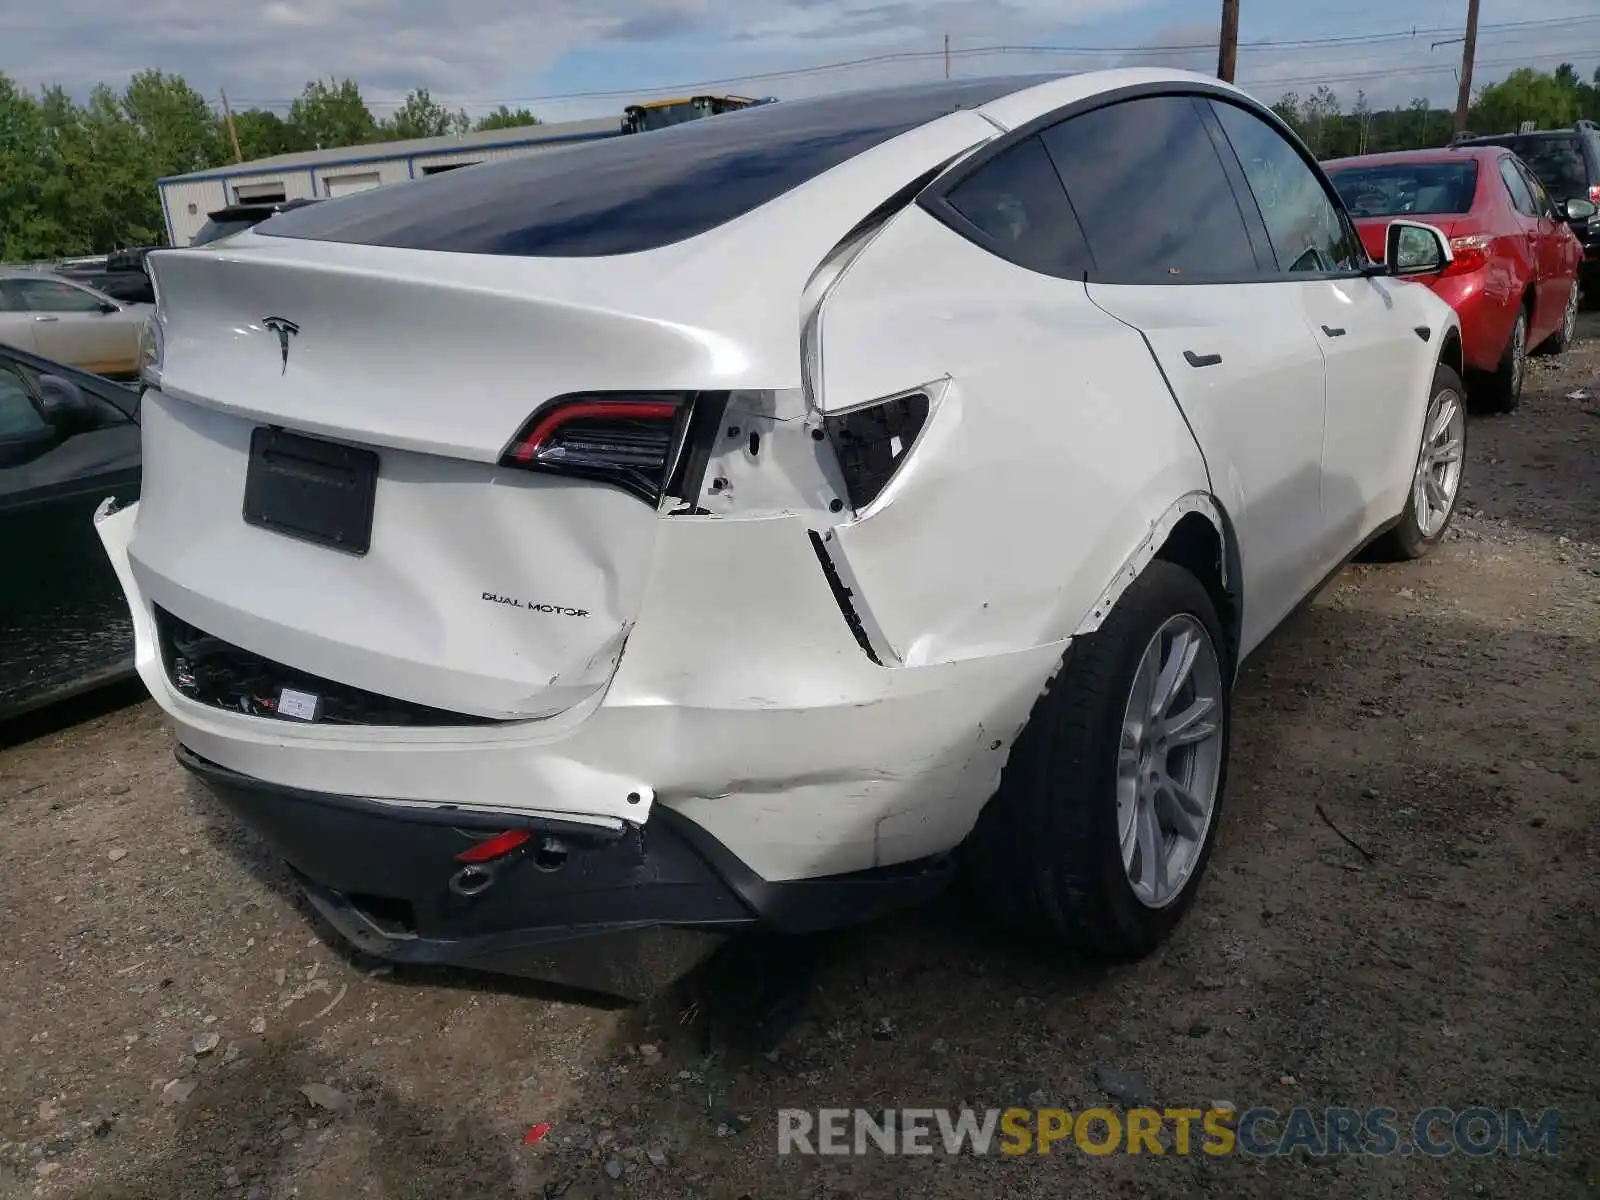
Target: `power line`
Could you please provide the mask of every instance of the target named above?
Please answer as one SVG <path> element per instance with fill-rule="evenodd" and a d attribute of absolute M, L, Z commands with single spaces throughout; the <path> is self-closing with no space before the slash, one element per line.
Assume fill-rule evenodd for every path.
<path fill-rule="evenodd" d="M 705 88 L 806 77 L 869 66 L 943 59 L 944 50 L 894 52 L 809 66 L 671 84 L 477 100 L 471 106 L 544 104 L 581 100 L 626 98 L 665 92 L 689 93 Z M 951 58 L 1022 55 L 1039 56 L 1080 56 L 1216 52 L 1217 42 L 1162 45 L 1084 47 L 1022 44 L 951 48 Z M 1309 49 L 1321 46 L 1352 46 L 1413 41 L 1434 33 L 1454 32 L 1453 27 L 1415 28 L 1406 31 L 1309 39 L 1261 40 L 1238 43 L 1238 51 Z M 1600 23 L 1600 15 L 1510 22 L 1479 26 L 1479 38 L 1496 33 L 1547 30 Z M 294 100 L 242 97 L 237 101 L 261 107 L 287 106 Z M 405 100 L 367 100 L 369 107 L 399 107 Z M 1532 57 L 1578 57 L 1591 52 L 1568 50 L 1561 54 Z M 1329 81 L 1343 76 L 1328 76 Z"/>
<path fill-rule="evenodd" d="M 1386 70 L 1352 73 L 1345 72 L 1298 78 L 1272 78 L 1246 83 L 1248 88 L 1294 87 L 1325 83 L 1359 82 L 1364 80 L 1393 78 L 1395 71 Z M 1567 60 L 1600 54 L 1600 47 L 1596 47 L 1548 54 L 1478 62 L 1477 67 L 1519 66 L 1538 61 Z M 1407 72 L 1414 75 L 1455 73 L 1459 68 L 1453 64 L 1409 66 Z"/>

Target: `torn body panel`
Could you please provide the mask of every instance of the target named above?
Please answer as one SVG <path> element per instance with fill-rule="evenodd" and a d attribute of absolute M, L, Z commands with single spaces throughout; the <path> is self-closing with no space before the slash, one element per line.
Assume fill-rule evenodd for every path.
<path fill-rule="evenodd" d="M 1219 545 L 1226 547 L 1230 541 L 1223 515 L 1215 500 L 1209 493 L 1196 491 L 1179 498 L 1150 525 L 1148 532 L 1130 554 L 1074 632 L 1076 638 L 1095 632 L 1110 613 L 1122 595 L 1154 558 L 1180 521 L 1187 515 L 1199 514 L 1216 530 Z M 1225 590 L 1232 591 L 1230 556 L 1225 552 L 1219 564 L 1222 584 Z"/>
<path fill-rule="evenodd" d="M 836 529 L 835 555 L 857 583 L 857 600 L 870 613 L 900 662 L 917 666 L 1013 651 L 1061 640 L 1082 624 L 1129 556 L 1178 497 L 1208 491 L 1205 462 L 1138 334 L 1090 304 L 1083 284 L 1020 270 L 963 240 L 916 206 L 896 216 L 835 285 L 823 308 L 820 329 L 824 406 L 829 413 L 902 392 L 922 379 L 947 379 L 915 444 L 879 500 Z M 1057 570 L 1039 570 L 1040 559 L 1060 565 Z"/>

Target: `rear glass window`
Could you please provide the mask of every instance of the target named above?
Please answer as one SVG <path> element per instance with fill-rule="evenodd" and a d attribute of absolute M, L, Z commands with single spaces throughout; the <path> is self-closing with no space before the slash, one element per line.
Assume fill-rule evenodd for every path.
<path fill-rule="evenodd" d="M 1589 181 L 1581 143 L 1577 135 L 1525 135 L 1491 139 L 1490 144 L 1507 146 L 1526 163 L 1554 198 L 1563 200 L 1587 195 Z"/>
<path fill-rule="evenodd" d="M 1043 273 L 1066 277 L 1080 277 L 1092 265 L 1084 237 L 1049 155 L 1038 136 L 1024 140 L 989 161 L 949 192 L 946 202 L 986 237 L 989 248 L 1018 264 Z"/>
<path fill-rule="evenodd" d="M 554 149 L 323 203 L 277 217 L 258 231 L 268 235 L 451 252 L 542 257 L 589 257 L 645 251 L 690 238 L 741 216 L 860 153 L 961 107 L 976 107 L 1045 77 L 1011 77 L 932 84 L 770 104 L 644 133 Z"/>
<path fill-rule="evenodd" d="M 190 245 L 195 246 L 203 245 L 240 232 L 251 227 L 255 222 L 245 220 L 227 221 L 216 221 L 208 220 L 196 234 Z"/>
<path fill-rule="evenodd" d="M 1470 211 L 1477 186 L 1478 168 L 1475 161 L 1431 163 L 1404 163 L 1334 169 L 1327 174 L 1352 216 L 1357 218 L 1407 215 L 1458 214 Z"/>

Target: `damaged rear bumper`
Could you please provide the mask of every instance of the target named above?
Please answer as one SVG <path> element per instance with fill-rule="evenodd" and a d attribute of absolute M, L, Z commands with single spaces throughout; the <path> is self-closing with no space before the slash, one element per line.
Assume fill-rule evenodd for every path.
<path fill-rule="evenodd" d="M 640 1000 L 690 970 L 732 934 L 758 927 L 784 933 L 803 933 L 859 921 L 929 898 L 946 884 L 952 866 L 946 857 L 846 875 L 776 883 L 764 880 L 701 827 L 669 809 L 657 808 L 647 823 L 614 829 L 511 814 L 402 805 L 271 784 L 220 766 L 179 745 L 177 759 L 290 864 L 312 905 L 357 949 L 396 963 L 445 965 L 517 975 Z M 482 865 L 463 864 L 457 856 L 508 830 L 525 830 L 532 836 L 514 851 Z"/>
<path fill-rule="evenodd" d="M 162 658 L 158 605 L 212 634 L 204 604 L 180 588 L 153 597 L 133 542 L 137 507 L 100 515 L 96 525 L 131 604 L 139 674 L 191 752 L 242 776 L 298 791 L 379 798 L 392 807 L 486 812 L 509 827 L 520 821 L 556 820 L 616 833 L 629 826 L 651 828 L 664 811 L 702 828 L 763 880 L 801 883 L 924 860 L 947 852 L 966 836 L 996 785 L 1012 742 L 1062 656 L 1064 641 L 923 666 L 880 667 L 862 651 L 836 603 L 802 524 L 794 519 L 677 519 L 665 525 L 645 604 L 611 686 L 580 705 L 547 719 L 461 726 L 378 726 L 265 719 L 196 702 L 178 690 Z"/>

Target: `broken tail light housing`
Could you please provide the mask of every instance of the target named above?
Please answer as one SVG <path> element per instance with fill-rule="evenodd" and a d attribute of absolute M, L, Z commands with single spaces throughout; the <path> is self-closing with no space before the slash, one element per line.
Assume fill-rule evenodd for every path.
<path fill-rule="evenodd" d="M 858 510 L 867 506 L 879 495 L 900 466 L 926 422 L 929 409 L 929 397 L 918 391 L 825 417 L 824 425 L 842 472 L 850 505 Z"/>
<path fill-rule="evenodd" d="M 502 466 L 587 478 L 619 487 L 654 505 L 661 499 L 684 439 L 692 397 L 682 393 L 630 393 L 622 394 L 589 394 L 560 397 L 540 407 L 529 419 L 500 460 Z"/>
<path fill-rule="evenodd" d="M 1487 262 L 1495 240 L 1494 235 L 1481 233 L 1451 237 L 1450 242 L 1452 261 L 1444 267 L 1442 274 L 1447 275 L 1467 274 L 1482 268 Z"/>

